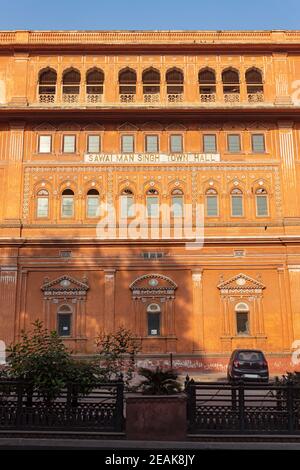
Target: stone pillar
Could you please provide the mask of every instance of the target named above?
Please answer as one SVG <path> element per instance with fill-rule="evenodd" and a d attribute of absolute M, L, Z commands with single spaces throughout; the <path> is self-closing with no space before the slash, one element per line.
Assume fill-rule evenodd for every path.
<path fill-rule="evenodd" d="M 204 350 L 204 326 L 203 303 L 202 280 L 202 270 L 192 272 L 192 280 L 193 302 L 193 309 L 194 329 L 195 333 L 194 340 L 194 344 L 193 348 L 194 352 L 200 352 Z"/>
<path fill-rule="evenodd" d="M 104 288 L 105 295 L 104 302 L 104 328 L 106 333 L 110 333 L 114 331 L 115 325 L 115 270 L 104 270 L 104 283 L 105 281 Z"/>
<path fill-rule="evenodd" d="M 10 138 L 8 154 L 8 163 L 6 171 L 6 185 L 5 194 L 4 217 L 5 223 L 10 224 L 13 231 L 11 234 L 16 236 L 20 236 L 21 212 L 21 207 L 22 195 L 21 191 L 22 185 L 22 169 L 23 151 L 24 129 L 24 122 L 14 122 L 10 124 Z"/>
<path fill-rule="evenodd" d="M 275 100 L 275 104 L 282 105 L 292 104 L 291 97 L 289 93 L 289 85 L 288 66 L 287 53 L 273 53 L 274 76 L 275 78 L 275 93 L 276 91 Z"/>
<path fill-rule="evenodd" d="M 0 340 L 3 340 L 7 347 L 14 339 L 14 327 L 16 319 L 16 309 L 17 283 L 17 266 L 0 266 L 0 301 L 1 327 L 1 333 Z"/>
<path fill-rule="evenodd" d="M 24 52 L 15 52 L 13 59 L 12 77 L 10 77 L 12 81 L 13 87 L 11 99 L 9 104 L 12 106 L 27 106 L 28 102 L 27 89 L 28 63 L 29 59 L 29 54 Z M 28 32 L 24 32 L 24 34 L 28 34 Z"/>
<path fill-rule="evenodd" d="M 292 219 L 296 218 L 299 219 L 299 215 L 297 187 L 295 161 L 295 155 L 293 135 L 293 122 L 285 121 L 278 121 L 279 133 L 279 144 L 281 163 L 281 167 L 283 183 L 284 209 L 284 215 L 285 219 Z"/>
<path fill-rule="evenodd" d="M 289 290 L 285 278 L 285 272 L 284 268 L 278 268 L 277 270 L 278 274 L 279 292 L 280 305 L 281 319 L 281 323 L 282 339 L 283 349 L 290 352 L 292 343 L 292 335 L 291 314 L 291 310 L 290 299 L 288 298 L 288 294 Z"/>

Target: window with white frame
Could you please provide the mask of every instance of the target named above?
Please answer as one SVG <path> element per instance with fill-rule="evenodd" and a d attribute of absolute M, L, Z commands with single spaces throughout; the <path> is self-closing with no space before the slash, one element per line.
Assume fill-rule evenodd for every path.
<path fill-rule="evenodd" d="M 269 215 L 268 200 L 268 196 L 267 191 L 263 188 L 258 188 L 255 193 L 256 199 L 256 213 L 257 217 L 265 217 Z"/>
<path fill-rule="evenodd" d="M 242 191 L 238 188 L 236 188 L 231 191 L 231 216 L 234 217 L 242 217 L 243 215 L 243 195 Z"/>
<path fill-rule="evenodd" d="M 42 189 L 38 191 L 37 196 L 37 218 L 47 218 L 49 215 L 49 194 L 47 190 L 43 189 Z"/>
<path fill-rule="evenodd" d="M 183 196 L 183 191 L 180 189 L 174 189 L 171 194 L 171 209 L 173 217 L 178 217 L 182 218 L 183 216 L 184 207 Z"/>
<path fill-rule="evenodd" d="M 183 139 L 182 135 L 171 135 L 170 138 L 170 152 L 173 153 L 182 153 L 183 151 Z"/>
<path fill-rule="evenodd" d="M 159 217 L 159 194 L 157 190 L 155 189 L 149 189 L 147 192 L 146 198 L 147 216 L 150 217 L 155 218 Z"/>
<path fill-rule="evenodd" d="M 249 323 L 249 308 L 247 304 L 242 302 L 240 302 L 235 306 L 236 322 L 236 329 L 237 335 L 248 335 L 250 334 Z"/>
<path fill-rule="evenodd" d="M 100 200 L 100 198 L 99 193 L 97 189 L 90 189 L 87 193 L 87 201 L 86 214 L 88 218 L 92 218 L 97 217 Z"/>
<path fill-rule="evenodd" d="M 66 189 L 62 192 L 61 207 L 61 214 L 63 218 L 72 218 L 74 215 L 74 192 L 70 189 Z"/>
<path fill-rule="evenodd" d="M 100 151 L 100 136 L 98 135 L 88 135 L 87 138 L 87 152 L 90 153 L 99 153 Z"/>
<path fill-rule="evenodd" d="M 264 153 L 265 151 L 265 138 L 264 134 L 252 134 L 251 139 L 252 137 L 252 152 L 257 153 Z"/>
<path fill-rule="evenodd" d="M 218 215 L 218 195 L 217 191 L 213 188 L 209 188 L 206 192 L 205 194 L 206 202 L 206 216 L 211 217 L 217 217 Z"/>
<path fill-rule="evenodd" d="M 241 150 L 241 142 L 240 135 L 238 134 L 228 134 L 227 138 L 228 150 L 229 152 L 234 153 L 239 153 Z"/>
<path fill-rule="evenodd" d="M 74 153 L 76 150 L 76 136 L 74 135 L 64 135 L 63 138 L 63 152 L 66 153 Z"/>
<path fill-rule="evenodd" d="M 41 153 L 51 153 L 51 149 L 52 139 L 51 135 L 39 135 L 38 140 L 38 152 Z"/>
<path fill-rule="evenodd" d="M 215 153 L 217 152 L 217 148 L 216 135 L 214 134 L 204 134 L 203 137 L 203 149 L 204 153 Z"/>
<path fill-rule="evenodd" d="M 121 145 L 122 153 L 134 153 L 134 135 L 122 135 L 121 138 Z"/>
<path fill-rule="evenodd" d="M 147 153 L 156 153 L 159 151 L 158 140 L 158 135 L 146 135 L 145 138 L 145 149 Z"/>
<path fill-rule="evenodd" d="M 121 217 L 124 218 L 130 217 L 134 217 L 135 213 L 134 208 L 134 196 L 133 191 L 127 188 L 122 191 L 120 199 L 121 207 Z"/>

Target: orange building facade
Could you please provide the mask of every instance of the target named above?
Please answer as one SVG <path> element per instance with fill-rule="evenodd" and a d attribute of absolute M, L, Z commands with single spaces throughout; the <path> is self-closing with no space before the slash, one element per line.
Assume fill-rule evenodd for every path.
<path fill-rule="evenodd" d="M 272 372 L 283 372 L 297 368 L 297 349 L 300 343 L 300 127 L 300 32 L 279 31 L 249 32 L 57 32 L 12 31 L 0 33 L 0 338 L 9 344 L 37 319 L 58 332 L 76 355 L 91 356 L 95 350 L 95 338 L 100 331 L 110 332 L 122 325 L 132 330 L 141 340 L 140 364 L 168 363 L 171 352 L 174 366 L 185 370 L 224 370 L 233 348 L 259 348 L 265 352 Z M 113 231 L 102 231 L 108 206 L 113 214 Z M 129 226 L 135 228 L 141 236 L 123 235 Z M 190 232 L 179 231 L 185 216 Z M 200 243 L 194 241 L 197 226 L 201 228 Z M 144 216 L 137 224 L 137 204 Z M 153 233 L 147 229 L 151 220 Z"/>

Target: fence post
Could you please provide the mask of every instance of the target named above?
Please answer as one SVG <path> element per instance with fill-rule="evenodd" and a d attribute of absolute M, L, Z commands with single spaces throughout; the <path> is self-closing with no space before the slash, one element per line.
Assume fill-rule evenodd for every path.
<path fill-rule="evenodd" d="M 239 385 L 238 389 L 239 409 L 239 430 L 243 432 L 245 429 L 245 400 L 244 393 L 245 387 L 243 382 L 240 382 Z"/>
<path fill-rule="evenodd" d="M 117 383 L 116 389 L 117 393 L 116 400 L 116 414 L 115 418 L 116 430 L 118 431 L 122 431 L 124 426 L 124 384 L 123 377 L 121 377 Z"/>
<path fill-rule="evenodd" d="M 16 426 L 21 426 L 22 424 L 22 412 L 23 398 L 23 394 L 24 390 L 23 387 L 23 383 L 19 382 L 18 382 L 16 386 L 17 388 L 17 401 L 16 420 Z"/>
<path fill-rule="evenodd" d="M 186 382 L 187 406 L 187 413 L 188 429 L 192 429 L 193 426 L 195 422 L 196 414 L 196 390 L 194 384 L 194 380 L 192 379 Z"/>
<path fill-rule="evenodd" d="M 294 395 L 293 384 L 290 380 L 287 384 L 287 403 L 288 423 L 288 431 L 293 434 L 294 428 L 294 418 L 293 414 L 294 406 Z"/>

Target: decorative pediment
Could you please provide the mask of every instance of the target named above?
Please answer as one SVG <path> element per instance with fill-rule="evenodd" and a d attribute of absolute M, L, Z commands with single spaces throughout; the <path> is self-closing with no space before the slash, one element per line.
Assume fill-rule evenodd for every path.
<path fill-rule="evenodd" d="M 223 129 L 227 131 L 228 130 L 245 130 L 245 124 L 241 122 L 227 122 L 223 124 Z"/>
<path fill-rule="evenodd" d="M 251 122 L 245 123 L 245 128 L 249 130 L 271 130 L 272 128 L 272 124 L 271 126 L 268 122 L 258 121 L 255 121 Z"/>
<path fill-rule="evenodd" d="M 72 298 L 78 296 L 86 296 L 86 294 L 89 289 L 88 280 L 84 277 L 82 281 L 80 281 L 68 275 L 64 275 L 51 281 L 47 277 L 44 283 L 41 287 L 45 297 L 67 297 Z"/>
<path fill-rule="evenodd" d="M 47 122 L 44 122 L 34 127 L 34 130 L 40 132 L 45 131 L 49 132 L 53 132 L 57 129 L 53 125 Z"/>
<path fill-rule="evenodd" d="M 257 294 L 261 294 L 265 286 L 261 282 L 242 273 L 241 273 L 226 281 L 222 281 L 217 287 L 221 292 L 222 294 L 235 295 L 245 294 L 246 295 L 250 294 L 253 295 Z"/>
<path fill-rule="evenodd" d="M 138 130 L 138 127 L 128 122 L 126 122 L 124 123 L 118 127 L 118 130 L 121 131 L 130 131 L 134 132 Z"/>
<path fill-rule="evenodd" d="M 62 131 L 79 131 L 81 129 L 80 125 L 72 122 L 66 122 L 59 125 L 59 129 Z"/>
<path fill-rule="evenodd" d="M 177 288 L 177 284 L 172 280 L 168 277 L 160 274 L 147 274 L 137 278 L 134 282 L 129 285 L 133 295 L 138 296 L 149 296 L 151 297 L 167 295 L 174 295 L 174 292 Z"/>
<path fill-rule="evenodd" d="M 166 128 L 167 131 L 176 131 L 183 132 L 187 130 L 187 127 L 180 123 L 170 123 Z"/>
<path fill-rule="evenodd" d="M 157 122 L 147 122 L 142 124 L 141 129 L 144 131 L 162 131 L 163 129 L 163 125 L 161 123 Z"/>
<path fill-rule="evenodd" d="M 99 124 L 100 123 L 95 122 L 94 123 L 90 123 L 84 126 L 83 129 L 83 130 L 88 131 L 96 131 L 101 132 L 105 130 L 104 126 Z"/>

